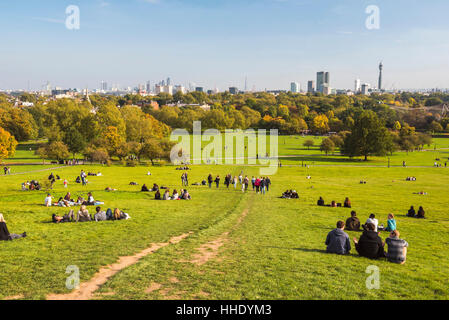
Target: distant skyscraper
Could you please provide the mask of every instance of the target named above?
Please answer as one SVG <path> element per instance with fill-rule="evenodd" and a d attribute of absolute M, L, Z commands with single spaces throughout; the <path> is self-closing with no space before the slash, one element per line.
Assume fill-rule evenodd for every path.
<path fill-rule="evenodd" d="M 315 84 L 313 80 L 309 80 L 311 81 L 308 81 L 308 87 L 307 92 L 310 93 L 314 93 L 315 89 Z"/>
<path fill-rule="evenodd" d="M 382 78 L 383 66 L 382 62 L 380 62 L 379 67 L 379 75 L 378 86 L 378 90 L 381 91 L 382 89 Z"/>
<path fill-rule="evenodd" d="M 171 80 L 169 76 L 167 79 L 167 86 L 170 86 L 171 84 Z"/>
<path fill-rule="evenodd" d="M 330 82 L 330 77 L 329 72 L 318 72 L 317 75 L 316 90 L 319 92 L 323 93 L 324 89 L 324 85 L 325 87 L 327 85 L 329 88 Z"/>
<path fill-rule="evenodd" d="M 150 81 L 147 81 L 146 84 L 146 92 L 149 93 L 151 92 L 151 85 Z"/>
<path fill-rule="evenodd" d="M 101 81 L 101 90 L 103 91 L 107 91 L 107 82 L 103 81 Z"/>
<path fill-rule="evenodd" d="M 291 82 L 290 87 L 290 91 L 293 93 L 299 93 L 300 91 L 300 87 L 299 83 L 295 82 Z"/>
<path fill-rule="evenodd" d="M 369 89 L 370 85 L 366 83 L 364 83 L 363 85 L 362 83 L 361 89 L 361 93 L 364 95 L 368 95 L 369 91 Z"/>
<path fill-rule="evenodd" d="M 197 87 L 196 86 L 195 91 L 200 92 L 204 92 L 204 87 Z"/>
<path fill-rule="evenodd" d="M 356 79 L 355 82 L 354 92 L 356 93 L 360 92 L 361 88 L 361 81 L 360 79 Z"/>

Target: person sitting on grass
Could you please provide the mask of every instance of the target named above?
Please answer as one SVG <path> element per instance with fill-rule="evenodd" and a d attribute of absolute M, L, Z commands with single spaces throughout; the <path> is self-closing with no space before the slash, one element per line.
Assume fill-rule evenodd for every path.
<path fill-rule="evenodd" d="M 107 219 L 106 212 L 102 211 L 101 212 L 101 207 L 97 206 L 96 208 L 96 212 L 94 216 L 94 220 L 97 222 L 100 221 L 106 221 Z"/>
<path fill-rule="evenodd" d="M 351 217 L 346 220 L 346 229 L 350 231 L 359 231 L 360 229 L 360 222 L 358 218 L 356 217 L 356 213 L 355 211 L 351 211 Z"/>
<path fill-rule="evenodd" d="M 320 206 L 325 206 L 325 203 L 323 198 L 321 196 L 317 202 L 317 205 Z"/>
<path fill-rule="evenodd" d="M 149 190 L 147 186 L 145 185 L 147 184 L 143 184 L 141 188 L 141 192 L 149 192 Z"/>
<path fill-rule="evenodd" d="M 70 205 L 69 201 L 66 200 L 61 197 L 60 197 L 57 204 L 56 205 L 60 207 L 71 207 L 71 203 Z"/>
<path fill-rule="evenodd" d="M 130 218 L 128 214 L 124 212 L 117 208 L 114 209 L 113 218 L 115 220 L 126 220 Z"/>
<path fill-rule="evenodd" d="M 343 231 L 345 227 L 345 223 L 342 221 L 337 221 L 337 228 L 329 232 L 326 239 L 325 244 L 327 247 L 326 251 L 329 253 L 342 254 L 340 255 L 349 254 L 351 247 L 350 240 L 348 234 Z"/>
<path fill-rule="evenodd" d="M 47 194 L 47 197 L 45 199 L 45 206 L 47 207 L 51 207 L 52 205 L 52 198 L 51 194 Z"/>
<path fill-rule="evenodd" d="M 71 195 L 70 192 L 67 192 L 67 193 L 64 198 L 64 200 L 68 201 L 73 202 L 73 199 L 71 199 Z"/>
<path fill-rule="evenodd" d="M 159 190 L 159 186 L 155 183 L 154 183 L 152 188 L 151 191 L 155 192 Z"/>
<path fill-rule="evenodd" d="M 413 206 L 412 205 L 408 211 L 407 216 L 410 217 L 415 217 L 416 213 L 416 212 Z"/>
<path fill-rule="evenodd" d="M 90 221 L 92 220 L 87 209 L 85 205 L 82 205 L 79 210 L 77 215 L 76 222 L 85 222 Z"/>
<path fill-rule="evenodd" d="M 161 195 L 159 190 L 157 190 L 155 194 L 155 200 L 161 200 Z"/>
<path fill-rule="evenodd" d="M 420 206 L 416 217 L 419 218 L 425 218 L 425 212 L 422 206 Z"/>
<path fill-rule="evenodd" d="M 395 231 L 397 227 L 396 225 L 396 222 L 393 214 L 391 213 L 389 214 L 388 215 L 387 228 L 385 228 L 385 231 L 390 231 L 388 232 Z"/>
<path fill-rule="evenodd" d="M 344 207 L 347 208 L 351 208 L 351 202 L 347 196 L 344 202 Z"/>
<path fill-rule="evenodd" d="M 5 218 L 4 220 L 3 214 L 0 213 L 0 240 L 3 241 L 13 240 L 26 237 L 27 236 L 26 232 L 24 232 L 21 234 L 11 234 L 8 229 L 6 223 Z"/>
<path fill-rule="evenodd" d="M 385 256 L 384 249 L 384 244 L 378 234 L 375 230 L 375 225 L 372 223 L 367 223 L 366 228 L 359 240 L 355 238 L 353 239 L 355 244 L 356 249 L 360 256 L 367 257 L 367 258 L 376 259 Z"/>
<path fill-rule="evenodd" d="M 95 205 L 95 201 L 93 196 L 91 192 L 89 192 L 88 195 L 87 201 L 87 205 L 91 206 Z"/>
<path fill-rule="evenodd" d="M 163 196 L 163 200 L 171 200 L 170 195 L 169 189 L 166 189 L 166 190 Z"/>
<path fill-rule="evenodd" d="M 181 199 L 184 200 L 191 200 L 191 197 L 187 190 L 184 190 L 182 194 L 181 195 Z"/>
<path fill-rule="evenodd" d="M 176 189 L 174 189 L 171 199 L 174 200 L 179 200 L 179 195 Z"/>
<path fill-rule="evenodd" d="M 386 243 L 388 246 L 388 251 L 386 254 L 387 260 L 394 263 L 403 264 L 406 262 L 406 258 L 408 245 L 407 241 L 399 238 L 400 234 L 398 230 L 393 230 L 395 231 L 391 231 L 390 236 L 386 239 Z"/>
<path fill-rule="evenodd" d="M 378 220 L 376 219 L 374 214 L 370 214 L 369 218 L 367 219 L 365 224 L 363 225 L 362 226 L 364 230 L 367 230 L 367 224 L 371 223 L 372 224 L 375 226 L 374 232 L 375 230 L 377 233 L 378 225 Z"/>
<path fill-rule="evenodd" d="M 332 200 L 334 201 L 332 201 L 330 206 L 334 208 L 337 207 L 336 201 Z"/>

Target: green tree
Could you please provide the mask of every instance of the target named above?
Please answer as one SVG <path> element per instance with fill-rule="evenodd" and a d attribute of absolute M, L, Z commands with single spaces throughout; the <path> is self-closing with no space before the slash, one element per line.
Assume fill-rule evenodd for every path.
<path fill-rule="evenodd" d="M 384 125 L 384 124 L 373 111 L 364 111 L 355 121 L 352 131 L 346 138 L 342 150 L 344 154 L 350 157 L 363 156 L 366 162 L 368 160 L 368 156 L 373 155 L 383 156 L 387 154 L 392 143 L 392 137 Z"/>
<path fill-rule="evenodd" d="M 335 145 L 331 138 L 327 138 L 323 140 L 320 146 L 320 150 L 326 154 L 327 155 L 335 150 Z"/>
<path fill-rule="evenodd" d="M 310 149 L 310 147 L 314 146 L 314 141 L 310 139 L 306 140 L 303 144 L 303 146 L 308 148 L 309 151 Z"/>

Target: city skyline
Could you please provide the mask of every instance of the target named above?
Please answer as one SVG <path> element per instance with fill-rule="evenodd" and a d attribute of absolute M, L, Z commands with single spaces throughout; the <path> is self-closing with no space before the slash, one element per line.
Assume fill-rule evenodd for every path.
<path fill-rule="evenodd" d="M 449 4 L 441 0 L 434 1 L 431 6 L 424 3 L 399 0 L 394 2 L 345 0 L 336 4 L 331 1 L 290 0 L 204 1 L 200 0 L 118 1 L 83 1 L 20 1 L 0 4 L 0 33 L 6 45 L 0 56 L 0 89 L 42 90 L 48 80 L 52 85 L 67 88 L 97 88 L 102 81 L 124 87 L 156 82 L 172 74 L 172 82 L 186 86 L 190 83 L 210 89 L 219 88 L 222 92 L 230 87 L 255 88 L 257 92 L 269 89 L 288 89 L 291 82 L 298 82 L 304 92 L 309 80 L 316 80 L 316 71 L 325 70 L 332 75 L 331 88 L 353 89 L 355 78 L 374 85 L 378 83 L 378 65 L 381 60 L 385 66 L 382 78 L 382 86 L 385 90 L 398 89 L 449 88 L 448 69 L 449 40 L 445 36 L 449 29 L 449 24 L 444 16 Z M 69 30 L 65 27 L 66 7 L 72 4 L 80 7 L 80 30 Z M 376 4 L 380 10 L 380 30 L 368 30 L 365 25 L 367 5 Z M 433 16 L 432 21 L 427 21 L 424 16 Z"/>

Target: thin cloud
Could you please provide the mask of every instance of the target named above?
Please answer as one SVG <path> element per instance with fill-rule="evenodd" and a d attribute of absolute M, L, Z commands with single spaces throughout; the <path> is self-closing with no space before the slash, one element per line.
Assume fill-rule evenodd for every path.
<path fill-rule="evenodd" d="M 63 20 L 51 18 L 39 17 L 33 17 L 32 19 L 45 22 L 51 23 L 62 24 L 66 22 Z"/>

